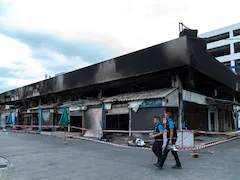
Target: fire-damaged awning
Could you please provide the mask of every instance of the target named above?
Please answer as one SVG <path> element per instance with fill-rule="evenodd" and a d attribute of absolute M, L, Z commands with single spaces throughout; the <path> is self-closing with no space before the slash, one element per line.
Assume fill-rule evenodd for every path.
<path fill-rule="evenodd" d="M 58 103 L 53 103 L 55 104 L 43 105 L 39 106 L 27 109 L 27 112 L 25 113 L 32 113 L 34 114 L 38 113 L 38 109 L 40 108 L 42 110 L 46 110 L 50 109 L 48 110 L 52 109 L 58 105 Z M 52 110 L 51 110 L 52 112 L 54 111 Z"/>
<path fill-rule="evenodd" d="M 74 114 L 75 113 L 79 113 L 81 111 L 85 111 L 87 110 L 89 106 L 98 106 L 102 104 L 102 102 L 97 100 L 80 100 L 78 101 L 72 101 L 66 102 L 61 105 L 60 104 L 57 108 L 57 112 L 58 114 L 62 114 L 63 112 L 64 107 L 67 107 L 71 113 L 72 117 Z"/>
<path fill-rule="evenodd" d="M 206 99 L 206 103 L 209 105 L 240 105 L 239 103 L 232 101 L 227 100 L 217 99 L 209 97 L 204 98 Z"/>
<path fill-rule="evenodd" d="M 66 105 L 66 107 L 70 107 L 85 106 L 89 106 L 100 105 L 101 103 L 101 101 L 95 100 L 78 100 L 80 101 L 76 101 L 66 102 L 61 105 L 58 106 L 58 108 L 64 108 Z"/>
<path fill-rule="evenodd" d="M 37 107 L 29 108 L 29 110 L 38 110 L 38 108 L 45 109 L 49 109 L 53 108 L 59 104 L 57 103 L 53 104 L 47 105 L 42 105 Z"/>
<path fill-rule="evenodd" d="M 122 104 L 122 103 L 126 104 L 127 103 L 129 108 L 131 108 L 136 112 L 139 107 L 141 108 L 156 107 L 178 107 L 179 105 L 179 99 L 178 88 L 163 88 L 165 89 L 161 89 L 146 91 L 138 92 L 122 94 L 110 97 L 103 98 L 103 103 L 107 105 L 113 103 L 117 104 L 118 103 Z"/>
<path fill-rule="evenodd" d="M 115 96 L 103 98 L 103 102 L 106 103 L 119 102 L 134 101 L 141 100 L 158 99 L 164 98 L 168 96 L 170 94 L 174 92 L 177 88 L 163 88 L 165 89 L 160 89 L 148 91 L 137 92 L 131 93 L 120 94 Z"/>
<path fill-rule="evenodd" d="M 239 103 L 233 101 L 220 99 L 209 97 L 207 97 L 207 96 L 192 92 L 184 90 L 183 91 L 183 100 L 189 102 L 191 102 L 203 105 L 239 105 Z"/>

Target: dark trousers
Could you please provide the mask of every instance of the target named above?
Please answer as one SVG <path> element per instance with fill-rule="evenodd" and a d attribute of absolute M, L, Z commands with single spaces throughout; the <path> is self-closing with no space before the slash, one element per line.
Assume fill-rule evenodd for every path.
<path fill-rule="evenodd" d="M 160 167 L 162 167 L 163 166 L 168 154 L 170 150 L 168 149 L 169 141 L 170 140 L 168 140 L 165 148 L 163 152 L 163 155 L 160 162 Z M 181 166 L 181 165 L 178 155 L 176 151 L 171 151 L 171 152 L 175 159 L 176 163 L 176 165 Z M 175 144 L 176 140 L 175 141 L 174 139 L 172 143 Z"/>
<path fill-rule="evenodd" d="M 152 150 L 158 159 L 158 161 L 159 163 L 162 157 L 162 152 L 163 140 L 155 140 L 153 146 L 152 145 Z"/>

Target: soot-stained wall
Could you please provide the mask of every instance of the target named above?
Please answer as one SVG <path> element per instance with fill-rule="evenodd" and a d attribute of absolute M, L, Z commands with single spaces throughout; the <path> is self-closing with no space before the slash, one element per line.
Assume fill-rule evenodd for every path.
<path fill-rule="evenodd" d="M 142 75 L 165 70 L 183 66 L 187 65 L 189 61 L 187 41 L 187 37 L 181 37 L 181 38 L 148 48 L 125 55 L 100 63 L 81 69 L 68 73 L 49 79 L 27 86 L 23 87 L 4 93 L 0 95 L 0 103 L 4 103 L 8 102 L 21 100 L 26 98 L 30 98 L 69 90 L 113 81 Z"/>
<path fill-rule="evenodd" d="M 232 71 L 215 59 L 211 54 L 207 53 L 205 48 L 200 39 L 199 41 L 198 41 L 194 39 L 188 39 L 188 43 L 190 59 L 190 65 L 195 69 L 201 73 L 215 80 L 224 85 L 229 87 L 233 91 L 237 90 L 236 89 L 236 83 L 240 83 L 240 77 L 232 72 Z"/>

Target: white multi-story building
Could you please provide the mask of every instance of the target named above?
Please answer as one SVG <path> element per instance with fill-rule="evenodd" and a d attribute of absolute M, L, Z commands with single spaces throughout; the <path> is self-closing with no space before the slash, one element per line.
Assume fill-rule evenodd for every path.
<path fill-rule="evenodd" d="M 204 38 L 206 38 L 208 52 L 212 54 L 216 59 L 225 65 L 233 69 L 233 71 L 237 73 L 238 74 L 240 74 L 240 23 L 222 28 L 215 30 L 199 35 L 199 37 Z"/>

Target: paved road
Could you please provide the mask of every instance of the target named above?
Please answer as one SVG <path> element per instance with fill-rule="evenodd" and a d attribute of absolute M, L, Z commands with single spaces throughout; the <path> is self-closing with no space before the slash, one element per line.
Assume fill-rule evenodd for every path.
<path fill-rule="evenodd" d="M 6 180 L 82 180 L 108 180 L 112 179 L 127 180 L 153 180 L 162 179 L 167 180 L 184 179 L 188 180 L 216 179 L 220 180 L 223 179 L 228 180 L 235 179 L 240 179 L 240 139 L 216 146 L 210 150 L 214 150 L 214 154 L 201 154 L 201 157 L 197 159 L 190 157 L 190 152 L 180 152 L 180 156 L 183 166 L 183 170 L 174 170 L 170 167 L 175 164 L 170 153 L 162 172 L 160 171 L 151 164 L 156 160 L 151 151 L 145 150 L 125 149 L 97 143 L 81 140 L 68 139 L 68 145 L 64 145 L 62 139 L 48 136 L 39 135 L 21 134 L 10 133 L 7 135 L 0 132 L 0 156 L 4 156 L 10 159 L 12 164 L 4 178 Z"/>

